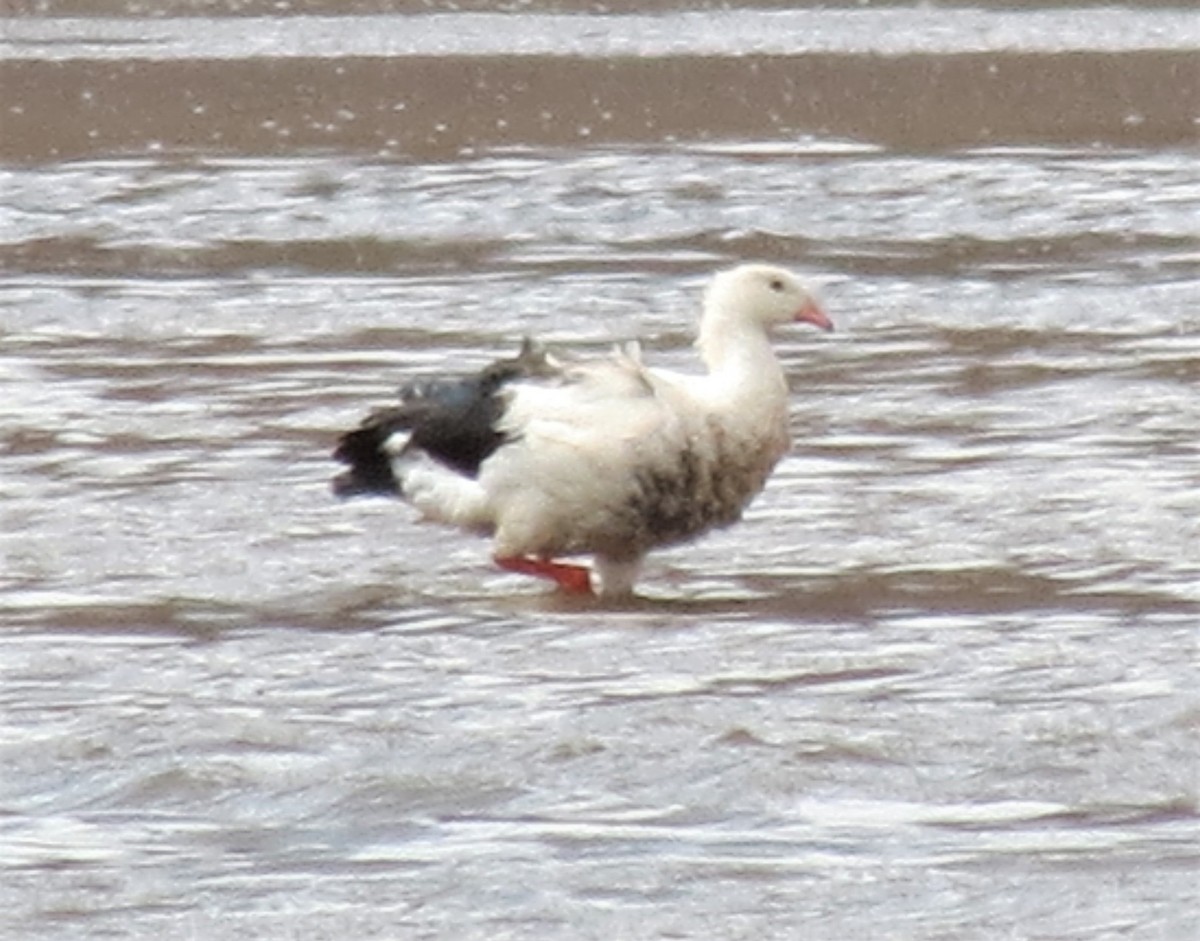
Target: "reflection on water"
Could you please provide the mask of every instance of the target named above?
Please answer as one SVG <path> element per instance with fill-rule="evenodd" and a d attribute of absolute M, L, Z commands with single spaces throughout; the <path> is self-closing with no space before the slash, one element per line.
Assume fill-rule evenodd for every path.
<path fill-rule="evenodd" d="M 654 10 L 622 14 L 506 13 L 432 13 L 400 20 L 390 15 L 277 16 L 275 10 L 260 18 L 18 18 L 9 23 L 0 52 L 5 58 L 51 59 L 243 59 L 429 56 L 542 56 L 609 59 L 695 56 L 796 55 L 807 53 L 922 55 L 990 51 L 1025 52 L 1193 50 L 1200 41 L 1200 23 L 1184 9 L 1139 11 L 1099 8 L 1081 17 L 1076 9 L 1058 8 L 1019 12 L 977 8 L 858 8 L 847 9 Z"/>
<path fill-rule="evenodd" d="M 520 58 L 340 59 L 339 49 L 382 40 L 373 20 L 278 21 L 278 33 L 318 43 L 302 58 L 240 21 L 23 21 L 6 36 L 0 213 L 0 893 L 2 937 L 793 937 L 926 937 L 1190 938 L 1196 933 L 1196 625 L 1200 610 L 1199 182 L 1191 100 L 1186 29 L 1141 42 L 1182 12 L 909 10 L 890 5 L 891 41 L 928 42 L 916 58 L 769 56 L 745 38 L 771 20 L 762 12 L 726 13 L 720 32 L 685 14 L 648 24 L 689 23 L 674 53 L 621 59 L 583 17 L 566 32 L 519 12 L 502 24 L 563 54 L 533 72 Z M 529 332 L 591 352 L 636 336 L 656 363 L 688 369 L 695 298 L 711 270 L 749 257 L 784 262 L 819 282 L 840 332 L 780 338 L 793 396 L 795 448 L 742 526 L 650 559 L 643 598 L 617 610 L 562 599 L 489 567 L 485 545 L 429 527 L 390 502 L 334 504 L 327 491 L 334 435 L 409 375 L 478 366 Z M 785 52 L 859 43 L 854 11 L 805 11 L 813 31 L 762 35 Z M 1029 34 L 1041 16 L 1069 25 L 1058 54 L 1028 57 L 1050 34 L 994 58 L 938 54 Z M 507 42 L 503 30 L 466 16 L 461 41 Z M 170 47 L 137 64 L 119 39 L 132 34 Z"/>

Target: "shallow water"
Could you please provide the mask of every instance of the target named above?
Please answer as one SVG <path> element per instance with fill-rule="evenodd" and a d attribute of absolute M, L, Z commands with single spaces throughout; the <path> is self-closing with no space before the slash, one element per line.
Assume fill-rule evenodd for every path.
<path fill-rule="evenodd" d="M 1179 8 L 903 7 L 635 15 L 557 19 L 548 5 L 495 16 L 405 16 L 283 17 L 266 5 L 204 6 L 211 19 L 87 18 L 66 2 L 7 22 L 0 50 L 0 624 L 0 936 L 16 938 L 1193 938 L 1197 932 L 1200 549 L 1200 193 L 1195 16 Z M 688 369 L 696 297 L 712 270 L 747 258 L 784 262 L 820 285 L 838 333 L 791 332 L 779 342 L 792 387 L 796 445 L 742 525 L 650 559 L 638 602 L 616 608 L 565 601 L 488 565 L 486 545 L 416 523 L 403 505 L 330 498 L 332 442 L 408 375 L 475 367 L 530 333 L 588 351 L 638 337 L 656 363 Z"/>

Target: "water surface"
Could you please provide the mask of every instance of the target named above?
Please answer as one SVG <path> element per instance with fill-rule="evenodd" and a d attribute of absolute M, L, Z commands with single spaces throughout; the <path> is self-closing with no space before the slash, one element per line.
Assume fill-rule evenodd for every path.
<path fill-rule="evenodd" d="M 389 15 L 387 4 L 295 7 L 162 4 L 166 19 L 123 5 L 17 5 L 0 42 L 0 768 L 0 936 L 15 938 L 922 938 L 1191 939 L 1197 934 L 1197 619 L 1200 614 L 1200 188 L 1195 17 L 1185 6 L 875 5 L 862 8 L 637 8 L 570 18 L 579 5 L 517 5 L 506 14 Z M 485 544 L 418 524 L 403 505 L 329 497 L 333 441 L 407 376 L 477 367 L 531 333 L 588 352 L 640 338 L 654 363 L 689 369 L 696 299 L 711 271 L 749 258 L 785 263 L 820 285 L 838 333 L 790 332 L 778 343 L 793 392 L 794 448 L 741 526 L 651 558 L 638 602 L 616 608 L 565 601 L 489 566 Z"/>

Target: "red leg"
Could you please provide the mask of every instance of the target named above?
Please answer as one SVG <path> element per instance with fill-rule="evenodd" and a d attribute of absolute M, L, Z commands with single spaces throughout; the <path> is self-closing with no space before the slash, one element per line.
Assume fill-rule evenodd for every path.
<path fill-rule="evenodd" d="M 551 579 L 566 593 L 578 595 L 591 595 L 592 591 L 589 569 L 585 566 L 556 562 L 551 560 L 526 557 L 496 557 L 495 562 L 507 571 Z"/>

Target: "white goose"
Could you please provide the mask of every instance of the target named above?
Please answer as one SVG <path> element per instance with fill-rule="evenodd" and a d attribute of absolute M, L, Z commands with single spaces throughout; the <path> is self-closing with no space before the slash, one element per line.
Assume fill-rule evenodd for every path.
<path fill-rule="evenodd" d="M 403 497 L 429 519 L 492 537 L 495 561 L 505 569 L 553 579 L 565 592 L 591 593 L 591 577 L 586 566 L 558 561 L 562 557 L 592 555 L 603 596 L 629 595 L 646 553 L 654 547 L 682 542 L 737 520 L 789 446 L 786 380 L 768 340 L 773 327 L 803 321 L 829 331 L 833 325 L 812 296 L 792 274 L 775 266 L 743 265 L 716 275 L 706 293 L 697 346 L 707 374 L 689 375 L 646 367 L 634 347 L 597 361 L 564 364 L 526 341 L 518 357 L 496 362 L 472 377 L 414 383 L 401 388 L 401 405 L 372 413 L 358 428 L 342 436 L 335 457 L 350 467 L 333 482 L 336 494 L 386 493 Z"/>

